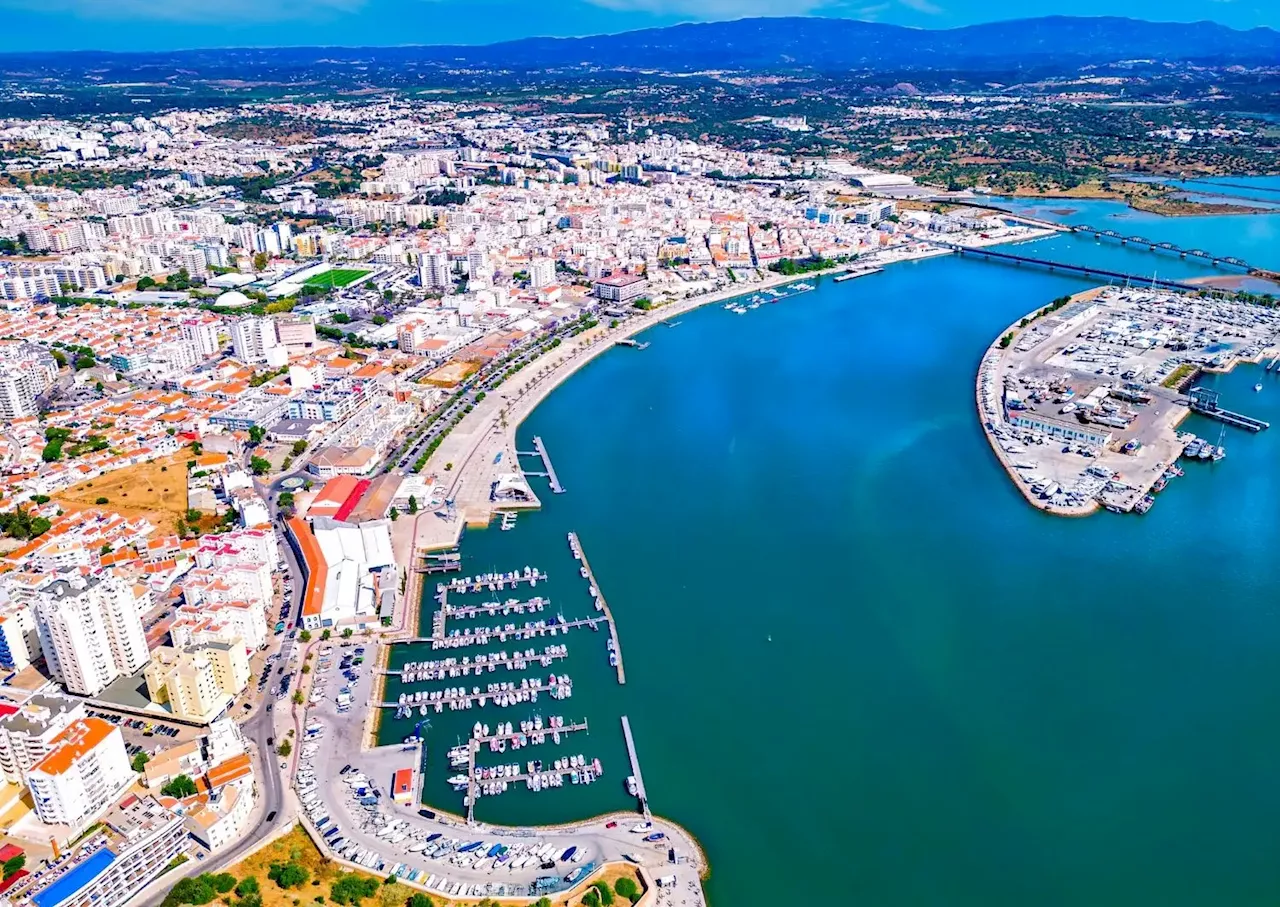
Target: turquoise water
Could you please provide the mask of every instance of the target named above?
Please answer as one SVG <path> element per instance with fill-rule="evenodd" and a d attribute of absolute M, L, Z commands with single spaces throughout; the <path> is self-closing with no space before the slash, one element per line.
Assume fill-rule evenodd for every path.
<path fill-rule="evenodd" d="M 482 800 L 479 817 L 503 822 L 553 821 L 629 805 L 620 781 L 628 773 L 616 717 L 630 715 L 653 807 L 699 835 L 714 866 L 707 892 L 716 906 L 830 902 L 884 905 L 1271 905 L 1280 897 L 1280 786 L 1276 782 L 1280 570 L 1271 554 L 1280 535 L 1276 433 L 1227 433 L 1228 458 L 1217 464 L 1192 464 L 1145 517 L 1051 518 L 1029 508 L 998 467 L 977 425 L 972 388 L 979 354 L 1008 323 L 1053 298 L 1089 285 L 1073 278 L 973 261 L 937 259 L 834 285 L 738 316 L 712 306 L 647 332 L 648 350 L 618 349 L 594 361 L 537 409 L 520 434 L 543 436 L 567 491 L 508 531 L 469 532 L 462 548 L 468 572 L 533 564 L 553 573 L 546 594 L 571 618 L 591 609 L 563 536 L 576 529 L 618 620 L 629 683 L 619 688 L 606 663 L 603 638 L 584 630 L 567 637 L 576 695 L 553 711 L 590 717 L 592 734 L 561 749 L 602 758 L 606 777 L 594 786 Z M 1226 405 L 1280 423 L 1280 380 L 1251 367 L 1217 379 Z M 476 719 L 470 711 L 431 718 L 428 802 L 458 804 L 444 784 L 443 750 Z M 1152 256 L 1065 236 L 1043 246 L 1094 264 L 1151 266 Z M 1250 227 L 1215 217 L 1196 244 L 1243 253 Z M 1143 223 L 1144 236 L 1182 239 L 1196 222 L 1183 219 Z M 1161 274 L 1194 277 L 1206 269 L 1161 257 Z M 528 717 L 517 710 L 484 710 L 486 723 Z M 1094 223 L 1112 213 L 1107 205 L 1078 214 Z M 1187 429 L 1216 437 L 1216 427 L 1188 420 Z"/>

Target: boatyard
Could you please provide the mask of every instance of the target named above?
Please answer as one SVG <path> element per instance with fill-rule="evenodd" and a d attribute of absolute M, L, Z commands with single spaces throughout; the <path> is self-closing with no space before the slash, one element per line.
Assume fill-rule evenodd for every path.
<path fill-rule="evenodd" d="M 1050 513 L 1082 516 L 1103 507 L 1111 511 L 1145 513 L 1168 484 L 1184 473 L 1178 461 L 1217 462 L 1227 457 L 1227 439 L 1266 429 L 1267 423 L 1225 408 L 1215 393 L 1195 386 L 1196 375 L 1223 371 L 1274 356 L 1280 333 L 1280 315 L 1273 309 L 1232 300 L 1205 298 L 1156 289 L 1107 287 L 1064 298 L 1028 316 L 993 343 L 984 356 L 978 373 L 977 402 L 985 433 L 1002 464 L 1027 500 Z M 1178 424 L 1192 411 L 1223 423 L 1214 438 L 1199 438 L 1177 431 Z"/>

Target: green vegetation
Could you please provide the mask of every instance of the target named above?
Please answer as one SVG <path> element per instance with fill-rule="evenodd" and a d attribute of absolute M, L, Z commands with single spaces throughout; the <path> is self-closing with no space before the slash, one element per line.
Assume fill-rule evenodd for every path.
<path fill-rule="evenodd" d="M 23 868 L 26 863 L 26 858 L 25 854 L 21 853 L 5 861 L 2 868 L 3 878 L 8 879 Z"/>
<path fill-rule="evenodd" d="M 177 907 L 177 905 L 203 905 L 211 903 L 221 895 L 229 894 L 236 886 L 235 877 L 228 873 L 215 874 L 203 873 L 192 878 L 179 880 L 170 891 L 162 903 L 162 907 Z"/>
<path fill-rule="evenodd" d="M 286 739 L 287 740 L 282 740 L 277 749 L 278 754 L 283 757 L 288 757 L 291 753 L 292 749 L 290 741 Z"/>
<path fill-rule="evenodd" d="M 188 776 L 183 774 L 175 777 L 162 786 L 161 793 L 165 795 L 181 799 L 195 795 L 198 791 L 195 782 Z"/>
<path fill-rule="evenodd" d="M 367 270 L 359 269 L 332 269 L 307 279 L 304 283 L 305 287 L 327 288 L 332 287 L 344 287 L 356 282 L 371 272 Z"/>
<path fill-rule="evenodd" d="M 615 881 L 614 888 L 617 895 L 626 899 L 633 904 L 637 902 L 641 896 L 642 892 L 634 879 L 625 876 Z"/>
<path fill-rule="evenodd" d="M 1007 349 L 1015 336 L 1013 331 L 1009 331 L 1000 338 L 999 345 L 1001 349 Z"/>
<path fill-rule="evenodd" d="M 783 258 L 769 265 L 769 270 L 785 276 L 791 276 L 834 268 L 843 262 L 846 258 L 830 259 L 822 257 L 799 259 Z"/>
<path fill-rule="evenodd" d="M 1173 389 L 1178 387 L 1190 376 L 1196 371 L 1197 367 L 1192 363 L 1182 363 L 1162 382 L 1162 386 L 1168 388 Z"/>
<path fill-rule="evenodd" d="M 340 905 L 356 905 L 366 898 L 372 897 L 378 892 L 379 884 L 376 880 L 358 875 L 354 873 L 342 873 L 330 884 L 330 899 Z"/>
<path fill-rule="evenodd" d="M 259 476 L 265 475 L 270 471 L 271 465 L 269 461 L 262 457 L 254 456 L 250 460 L 250 468 L 254 475 Z"/>
<path fill-rule="evenodd" d="M 306 869 L 297 863 L 291 861 L 286 863 L 272 863 L 267 877 L 282 889 L 298 888 L 306 884 L 310 877 Z"/>
<path fill-rule="evenodd" d="M 150 760 L 150 756 L 144 751 L 140 751 L 133 756 L 131 762 L 131 767 L 134 772 L 139 773 L 143 771 L 145 766 Z"/>

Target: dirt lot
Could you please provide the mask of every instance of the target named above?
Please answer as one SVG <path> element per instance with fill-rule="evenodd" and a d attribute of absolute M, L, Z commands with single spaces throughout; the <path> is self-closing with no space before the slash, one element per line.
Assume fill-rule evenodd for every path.
<path fill-rule="evenodd" d="M 172 531 L 175 521 L 184 517 L 187 507 L 186 462 L 192 457 L 186 450 L 174 456 L 114 471 L 75 486 L 53 496 L 53 500 L 68 511 L 98 506 L 107 508 L 128 517 L 144 516 L 162 531 Z M 107 498 L 106 504 L 97 504 L 98 498 Z"/>

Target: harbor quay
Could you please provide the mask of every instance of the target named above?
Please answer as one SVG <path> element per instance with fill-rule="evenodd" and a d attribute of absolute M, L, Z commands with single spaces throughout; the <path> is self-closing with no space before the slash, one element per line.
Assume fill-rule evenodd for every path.
<path fill-rule="evenodd" d="M 1272 309 L 1237 300 L 1131 286 L 1097 288 L 1061 299 L 1028 315 L 993 341 L 981 359 L 976 382 L 976 405 L 985 436 L 1015 486 L 1031 505 L 1058 516 L 1084 516 L 1103 508 L 1115 512 L 1144 513 L 1154 505 L 1156 495 L 1188 469 L 1225 459 L 1228 439 L 1265 429 L 1268 424 L 1225 408 L 1213 393 L 1195 385 L 1195 378 L 1206 371 L 1224 371 L 1274 355 L 1280 336 L 1280 315 Z M 1178 431 L 1178 424 L 1193 411 L 1222 423 L 1215 437 L 1200 439 Z"/>

